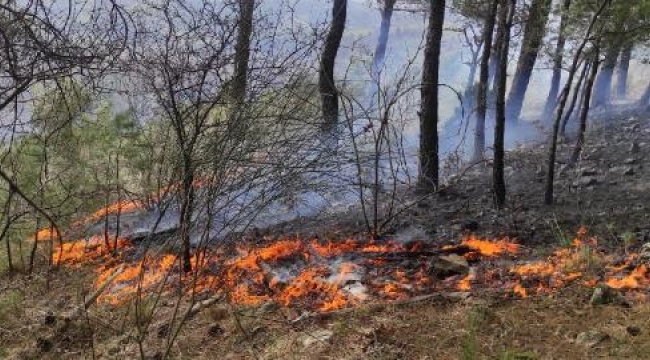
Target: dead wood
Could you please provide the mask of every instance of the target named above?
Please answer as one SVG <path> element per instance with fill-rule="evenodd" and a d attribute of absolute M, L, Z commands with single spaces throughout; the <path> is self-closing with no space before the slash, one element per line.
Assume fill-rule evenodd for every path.
<path fill-rule="evenodd" d="M 55 317 L 55 318 L 59 320 L 57 325 L 49 336 L 39 337 L 37 340 L 38 351 L 45 352 L 50 351 L 58 338 L 67 331 L 71 323 L 85 314 L 88 309 L 94 304 L 99 297 L 116 279 L 124 270 L 124 266 L 121 266 L 101 285 L 89 296 L 84 301 L 84 303 L 65 313 Z M 54 319 L 46 321 L 46 324 L 55 323 Z"/>
<path fill-rule="evenodd" d="M 194 304 L 191 308 L 188 313 L 188 317 L 190 317 L 194 316 L 204 309 L 213 305 L 224 299 L 224 295 L 217 295 L 198 302 Z"/>

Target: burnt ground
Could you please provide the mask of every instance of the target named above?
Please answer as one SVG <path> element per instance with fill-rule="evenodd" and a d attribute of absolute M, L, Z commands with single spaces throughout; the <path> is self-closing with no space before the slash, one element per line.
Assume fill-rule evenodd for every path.
<path fill-rule="evenodd" d="M 650 158 L 650 115 L 628 112 L 620 115 L 608 115 L 607 121 L 599 119 L 589 130 L 581 159 L 573 167 L 566 164 L 575 146 L 575 139 L 569 137 L 562 139 L 558 149 L 555 184 L 555 203 L 552 207 L 543 204 L 548 146 L 546 141 L 521 144 L 506 154 L 506 180 L 508 194 L 506 208 L 500 211 L 494 209 L 491 189 L 492 177 L 490 162 L 476 164 L 468 168 L 458 167 L 458 175 L 447 180 L 441 195 L 431 197 L 411 206 L 393 221 L 384 236 L 404 241 L 415 240 L 435 241 L 445 244 L 457 241 L 469 232 L 492 238 L 499 237 L 515 238 L 523 245 L 534 247 L 557 245 L 572 237 L 580 226 L 586 226 L 590 233 L 599 237 L 601 244 L 616 248 L 633 235 L 638 242 L 650 241 Z M 268 233 L 331 234 L 335 236 L 364 230 L 363 217 L 357 208 L 345 214 L 298 220 L 267 229 Z M 410 195 L 405 202 L 414 202 L 419 199 Z"/>
<path fill-rule="evenodd" d="M 650 304 L 641 302 L 629 307 L 613 304 L 594 306 L 589 305 L 591 290 L 581 286 L 571 286 L 548 295 L 518 299 L 495 292 L 477 292 L 467 299 L 419 301 L 402 305 L 368 304 L 341 314 L 292 322 L 292 310 L 268 306 L 249 308 L 218 304 L 199 313 L 183 327 L 171 352 L 173 358 L 238 359 L 594 359 L 647 359 L 650 352 Z M 501 211 L 493 210 L 490 190 L 491 176 L 488 164 L 475 166 L 453 181 L 442 195 L 430 198 L 404 212 L 393 224 L 387 236 L 405 241 L 425 238 L 446 243 L 457 241 L 469 231 L 488 237 L 513 236 L 529 250 L 526 256 L 537 258 L 565 243 L 582 224 L 611 252 L 623 252 L 649 241 L 650 173 L 650 117 L 628 114 L 599 122 L 590 129 L 581 162 L 573 168 L 560 165 L 556 183 L 556 206 L 542 206 L 546 152 L 544 144 L 528 144 L 507 153 L 508 207 Z M 140 321 L 132 306 L 115 307 L 93 306 L 85 316 L 72 322 L 66 331 L 55 338 L 54 345 L 46 341 L 53 332 L 52 315 L 64 312 L 79 302 L 92 286 L 94 267 L 82 265 L 30 275 L 1 275 L 0 280 L 0 358 L 65 359 L 90 358 L 120 359 L 140 357 L 132 327 Z M 363 230 L 358 211 L 347 214 L 295 221 L 264 230 L 276 234 L 312 233 L 341 236 Z M 169 332 L 163 320 L 156 320 L 147 328 L 145 353 L 148 358 L 159 358 Z M 158 307 L 155 319 L 167 319 L 174 310 L 174 299 L 163 299 Z M 559 160 L 567 159 L 574 142 L 567 140 L 560 145 Z"/>

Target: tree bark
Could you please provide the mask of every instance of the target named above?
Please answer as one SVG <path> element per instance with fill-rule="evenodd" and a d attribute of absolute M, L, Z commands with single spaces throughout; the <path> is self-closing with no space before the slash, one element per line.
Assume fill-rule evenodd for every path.
<path fill-rule="evenodd" d="M 591 62 L 591 69 L 589 77 L 587 81 L 583 98 L 583 104 L 580 115 L 580 126 L 576 143 L 569 164 L 575 164 L 578 160 L 582 151 L 584 142 L 588 116 L 590 108 L 590 102 L 593 88 L 599 65 L 599 50 L 596 48 L 594 52 L 592 61 Z"/>
<path fill-rule="evenodd" d="M 627 99 L 628 76 L 630 63 L 633 49 L 633 44 L 629 44 L 624 47 L 622 52 L 617 74 L 617 96 L 619 100 L 623 100 Z"/>
<path fill-rule="evenodd" d="M 557 104 L 557 98 L 559 90 L 562 72 L 562 65 L 564 57 L 564 51 L 566 43 L 566 36 L 565 31 L 567 23 L 567 17 L 571 4 L 571 0 L 563 0 L 558 38 L 558 39 L 553 60 L 553 72 L 550 89 L 547 98 L 544 113 L 544 119 L 549 118 Z"/>
<path fill-rule="evenodd" d="M 195 178 L 192 160 L 188 155 L 184 155 L 183 164 L 183 172 L 182 191 L 181 195 L 182 197 L 179 218 L 179 223 L 180 235 L 182 243 L 182 248 L 183 270 L 186 274 L 192 271 L 191 258 L 191 249 L 190 236 L 194 203 L 194 178 Z"/>
<path fill-rule="evenodd" d="M 520 117 L 526 93 L 545 33 L 546 25 L 550 10 L 551 0 L 532 0 L 524 31 L 523 40 L 516 70 L 508 97 L 507 106 L 507 120 L 511 122 L 517 122 Z"/>
<path fill-rule="evenodd" d="M 611 95 L 612 82 L 615 68 L 617 63 L 620 51 L 620 47 L 615 44 L 609 46 L 606 52 L 602 70 L 598 75 L 594 86 L 593 95 L 593 106 L 595 107 L 607 105 L 610 101 Z"/>
<path fill-rule="evenodd" d="M 255 7 L 255 0 L 238 0 L 239 12 L 238 31 L 235 45 L 234 72 L 234 81 L 232 87 L 232 97 L 235 104 L 238 108 L 245 101 L 248 79 L 248 72 L 252 31 L 253 27 L 253 15 Z"/>
<path fill-rule="evenodd" d="M 324 130 L 330 130 L 336 128 L 338 121 L 339 104 L 338 93 L 334 78 L 334 72 L 336 59 L 340 46 L 345 27 L 347 12 L 347 0 L 334 0 L 333 4 L 331 25 L 325 41 L 325 45 L 321 56 L 321 60 L 319 76 L 319 88 L 321 99 L 322 113 L 324 120 Z"/>
<path fill-rule="evenodd" d="M 495 26 L 496 16 L 499 0 L 492 0 L 491 6 L 484 25 L 483 34 L 483 51 L 481 59 L 478 89 L 477 94 L 477 108 L 476 123 L 474 133 L 474 148 L 473 161 L 479 161 L 483 159 L 485 150 L 485 125 L 487 110 L 487 98 L 489 75 L 489 66 L 491 54 L 494 28 Z"/>
<path fill-rule="evenodd" d="M 10 239 L 6 236 L 9 229 L 12 224 L 12 222 L 10 214 L 14 193 L 13 189 L 10 188 L 6 201 L 5 200 L 3 215 L 5 224 L 4 224 L 1 232 L 0 233 L 0 241 L 4 239 L 6 244 L 6 254 L 8 269 L 9 273 L 13 273 L 13 264 L 11 246 Z"/>
<path fill-rule="evenodd" d="M 440 55 L 446 4 L 446 0 L 432 0 L 428 26 L 423 68 L 421 92 L 420 127 L 420 170 L 418 184 L 421 189 L 428 191 L 435 190 L 439 184 L 438 123 L 439 118 L 438 111 L 438 90 Z"/>
<path fill-rule="evenodd" d="M 602 13 L 610 4 L 612 0 L 603 0 L 598 9 L 594 14 L 591 19 L 582 41 L 575 53 L 569 72 L 567 81 L 564 86 L 559 98 L 559 102 L 556 111 L 548 157 L 547 170 L 545 185 L 544 203 L 547 205 L 552 205 L 554 200 L 554 184 L 555 166 L 558 134 L 561 120 L 566 104 L 570 89 L 578 67 L 579 61 L 586 45 L 590 39 L 592 32 L 596 22 Z"/>
<path fill-rule="evenodd" d="M 506 189 L 504 175 L 504 156 L 505 154 L 504 143 L 506 115 L 505 98 L 507 81 L 507 67 L 510 44 L 510 35 L 516 4 L 516 0 L 503 0 L 499 14 L 499 28 L 502 29 L 501 33 L 503 37 L 499 51 L 499 68 L 496 76 L 497 80 L 496 95 L 496 114 L 494 140 L 493 186 L 495 207 L 501 209 L 505 205 Z"/>

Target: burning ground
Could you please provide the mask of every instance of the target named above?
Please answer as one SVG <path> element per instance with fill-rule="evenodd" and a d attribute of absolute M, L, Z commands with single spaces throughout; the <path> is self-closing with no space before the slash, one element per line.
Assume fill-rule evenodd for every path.
<path fill-rule="evenodd" d="M 115 306 L 126 303 L 143 294 L 159 293 L 168 294 L 173 288 L 203 298 L 221 294 L 228 301 L 236 305 L 259 306 L 270 303 L 301 310 L 303 314 L 335 311 L 369 302 L 399 300 L 437 293 L 484 291 L 502 292 L 504 296 L 527 297 L 531 295 L 550 294 L 573 283 L 592 288 L 601 283 L 636 300 L 644 300 L 650 287 L 650 247 L 646 246 L 637 252 L 630 252 L 624 257 L 607 254 L 599 248 L 596 237 L 589 237 L 585 228 L 581 228 L 569 246 L 556 250 L 544 260 L 524 261 L 526 250 L 511 239 L 489 240 L 468 236 L 456 244 L 438 246 L 422 241 L 403 244 L 390 240 L 363 240 L 355 239 L 333 240 L 293 238 L 263 239 L 209 249 L 193 256 L 194 274 L 182 274 L 177 255 L 171 254 L 143 255 L 136 244 L 126 239 L 117 239 L 117 251 L 107 250 L 104 239 L 97 236 L 90 239 L 64 243 L 55 251 L 53 257 L 60 266 L 95 266 L 95 289 L 107 285 L 97 300 Z"/>
<path fill-rule="evenodd" d="M 533 199 L 520 198 L 505 214 L 496 214 L 482 203 L 480 171 L 444 194 L 397 221 L 390 237 L 372 240 L 353 232 L 359 228 L 353 216 L 291 222 L 246 235 L 236 241 L 213 246 L 193 258 L 194 274 L 181 273 L 175 249 L 157 237 L 155 244 L 138 238 L 106 238 L 100 234 L 80 236 L 73 231 L 64 234 L 62 244 L 55 240 L 52 260 L 59 265 L 54 271 L 38 273 L 30 277 L 2 277 L 2 352 L 10 358 L 75 358 L 95 356 L 105 358 L 130 358 L 138 356 L 137 337 L 144 336 L 147 355 L 156 356 L 174 332 L 167 320 L 179 309 L 213 299 L 217 302 L 192 315 L 180 332 L 172 354 L 177 357 L 232 358 L 382 358 L 461 358 L 472 354 L 495 358 L 644 358 L 650 348 L 650 309 L 646 298 L 650 284 L 645 217 L 637 208 L 648 199 L 636 196 L 633 189 L 645 185 L 645 167 L 642 159 L 627 165 L 628 135 L 646 147 L 643 128 L 621 135 L 608 146 L 607 158 L 597 143 L 609 136 L 605 127 L 586 150 L 590 157 L 580 169 L 566 171 L 560 179 L 560 205 L 552 215 L 537 207 L 521 208 L 519 203 L 536 204 Z M 535 185 L 537 168 L 520 166 L 512 169 L 513 187 L 525 194 Z M 64 332 L 54 334 L 62 322 L 60 315 L 69 313 L 96 291 L 101 291 L 95 303 Z M 141 210 L 143 204 L 127 203 L 104 208 L 77 223 L 89 227 L 118 210 L 126 214 Z M 536 148 L 511 152 L 515 164 L 536 164 L 516 159 L 537 157 Z M 635 175 L 623 175 L 616 165 L 603 167 L 604 161 L 634 168 Z M 50 237 L 49 228 L 35 236 L 46 250 Z M 133 330 L 133 323 L 147 330 L 141 335 Z M 617 181 L 617 192 L 605 185 Z M 587 185 L 585 177 L 597 178 Z"/>

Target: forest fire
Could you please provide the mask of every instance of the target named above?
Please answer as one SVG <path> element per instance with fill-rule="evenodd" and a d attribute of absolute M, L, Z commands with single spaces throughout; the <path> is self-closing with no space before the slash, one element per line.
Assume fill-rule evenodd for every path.
<path fill-rule="evenodd" d="M 98 300 L 118 306 L 136 297 L 168 292 L 174 289 L 197 295 L 222 294 L 235 304 L 255 306 L 270 302 L 283 306 L 321 312 L 333 311 L 373 300 L 382 301 L 400 300 L 436 292 L 473 291 L 489 288 L 501 290 L 505 296 L 526 298 L 532 295 L 548 294 L 575 282 L 590 287 L 602 282 L 612 288 L 625 291 L 650 288 L 650 275 L 646 264 L 641 263 L 637 254 L 630 254 L 624 261 L 618 261 L 600 251 L 595 238 L 587 236 L 587 229 L 581 228 L 570 246 L 556 250 L 544 260 L 529 262 L 520 261 L 522 246 L 509 239 L 482 239 L 472 235 L 461 240 L 458 245 L 440 245 L 422 242 L 404 244 L 389 240 L 356 239 L 332 240 L 293 238 L 268 239 L 206 249 L 192 257 L 193 274 L 182 274 L 179 258 L 175 254 L 137 255 L 138 245 L 127 239 L 103 235 L 95 235 L 87 239 L 54 243 L 53 258 L 56 263 L 72 267 L 95 264 L 97 289 L 111 279 L 111 283 Z M 83 222 L 96 221 L 117 209 L 134 212 L 142 204 L 129 202 L 104 208 L 86 218 Z M 53 238 L 53 230 L 45 227 L 32 237 L 42 241 Z"/>

